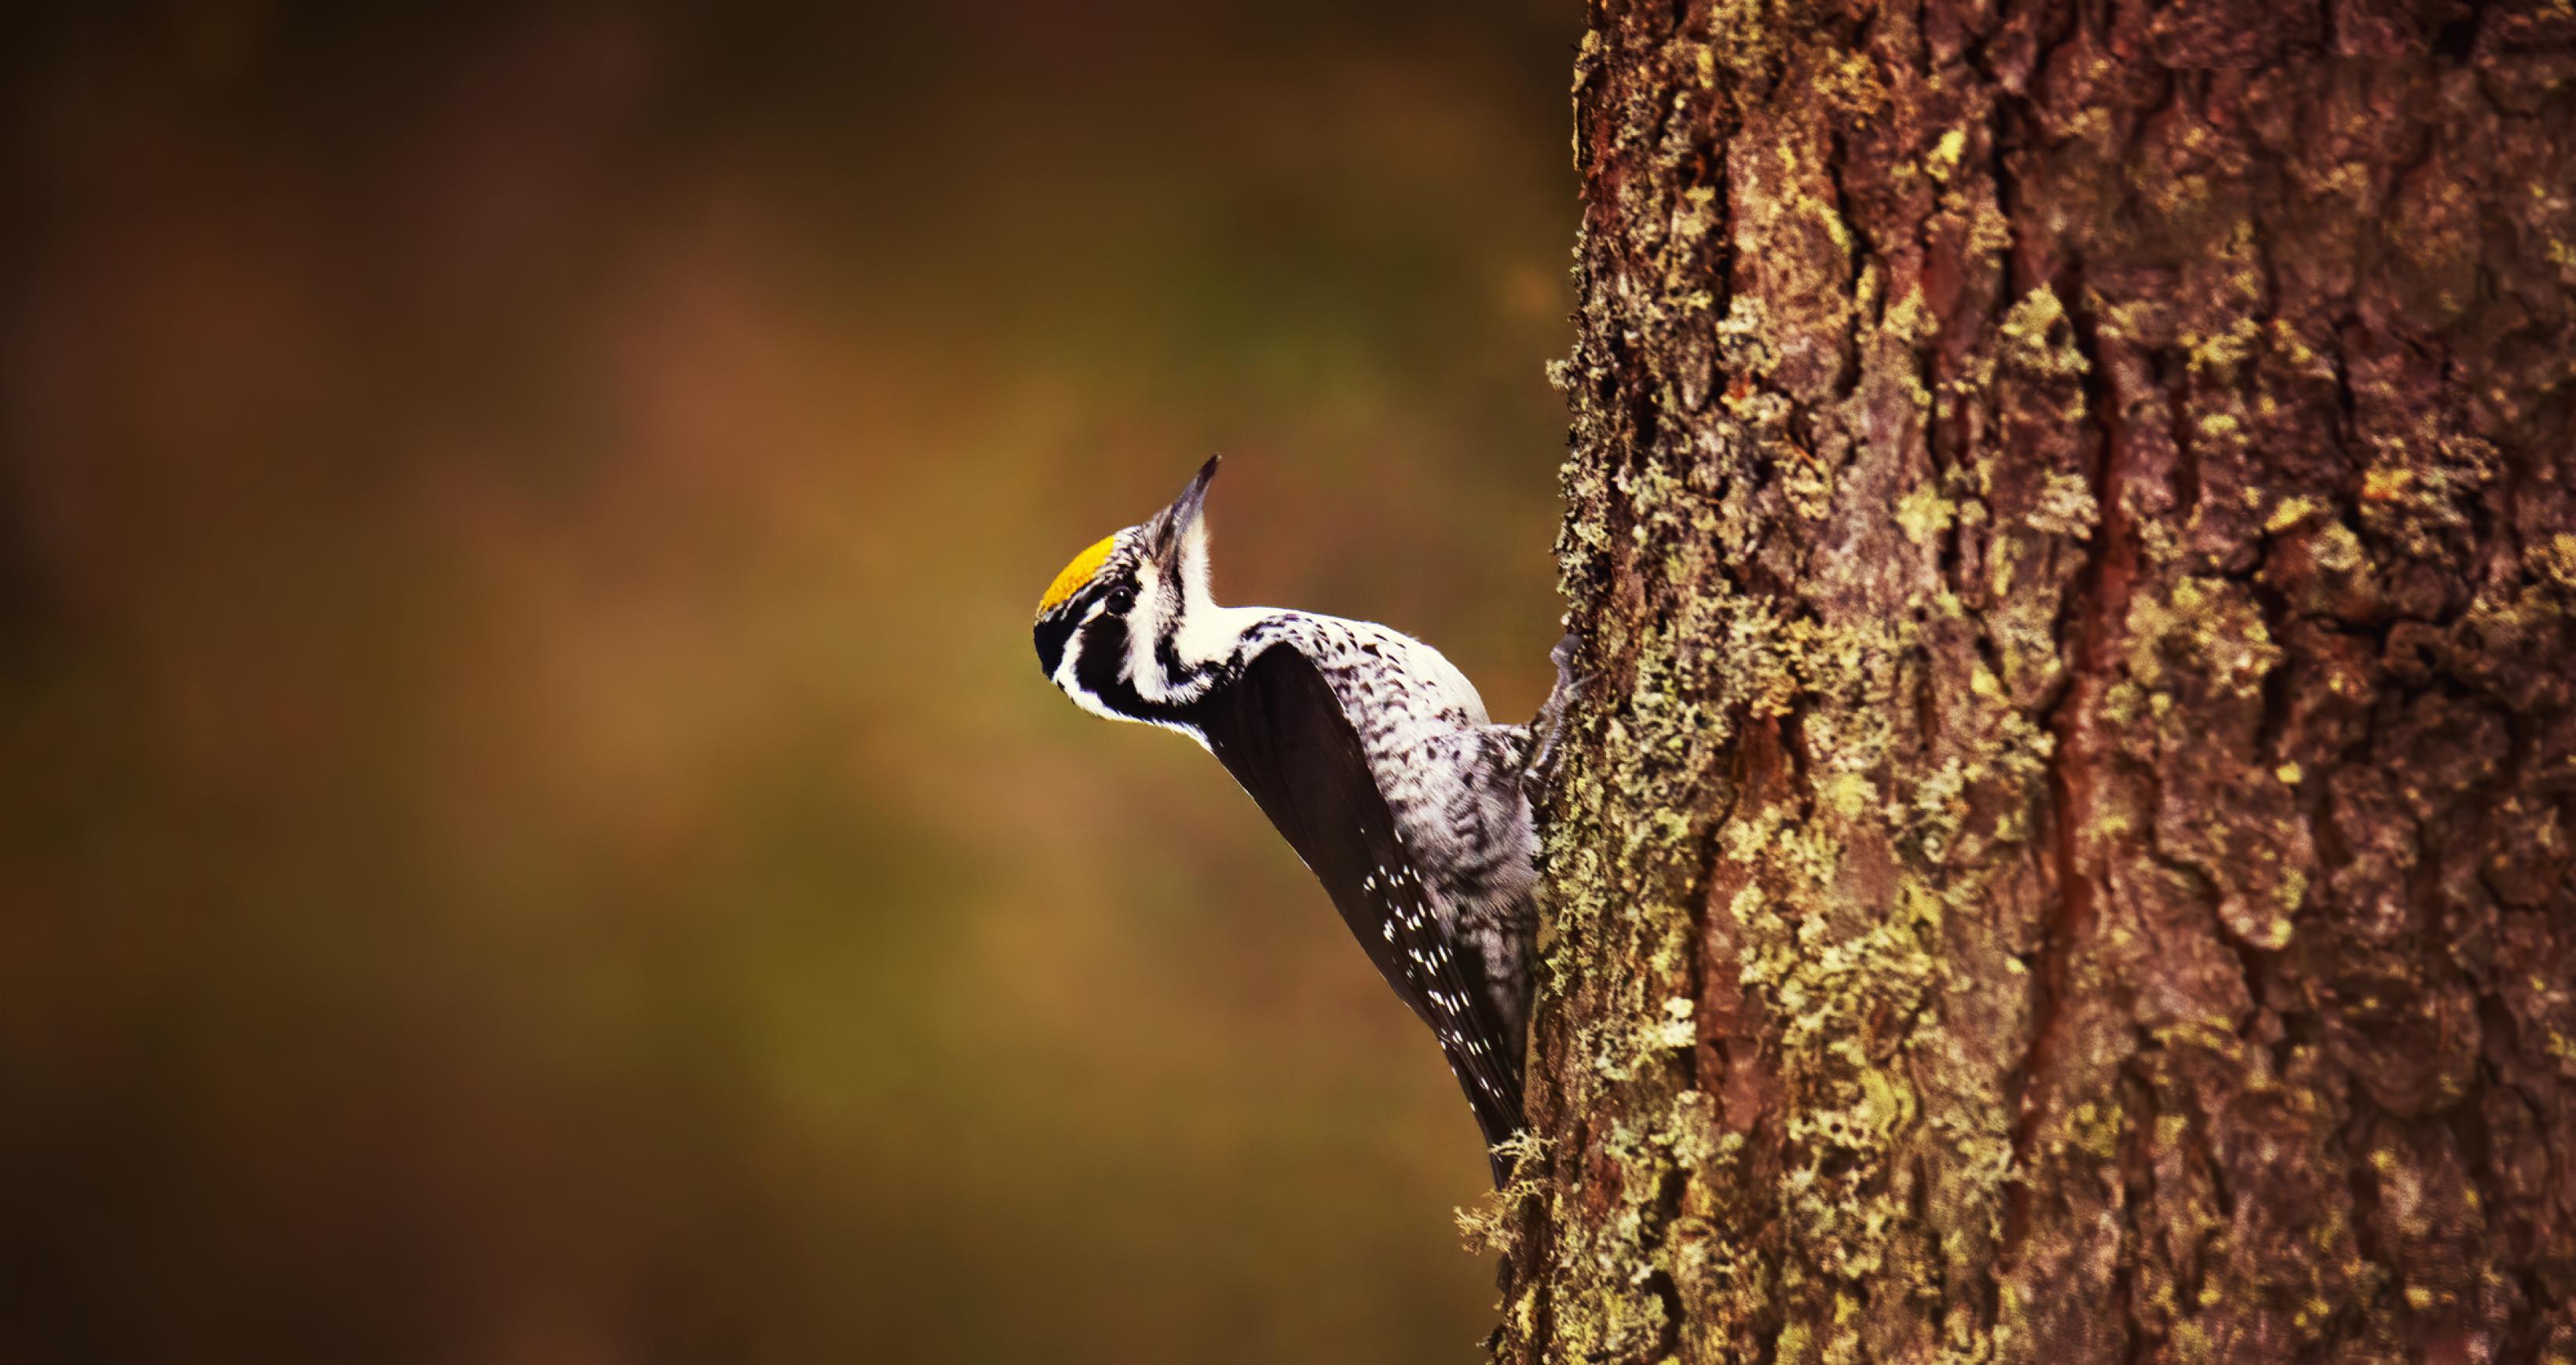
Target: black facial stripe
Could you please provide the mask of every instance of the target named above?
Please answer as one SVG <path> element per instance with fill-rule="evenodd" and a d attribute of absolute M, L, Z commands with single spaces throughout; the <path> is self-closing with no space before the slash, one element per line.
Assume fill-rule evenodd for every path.
<path fill-rule="evenodd" d="M 1075 683 L 1117 714 L 1143 721 L 1197 725 L 1207 700 L 1204 695 L 1195 701 L 1176 703 L 1147 699 L 1119 671 L 1131 638 L 1125 620 L 1105 615 L 1090 622 L 1082 631 L 1080 654 L 1075 666 Z M 1222 665 L 1189 670 L 1188 677 L 1214 680 L 1227 672 Z"/>
<path fill-rule="evenodd" d="M 1129 632 L 1124 618 L 1104 614 L 1089 621 L 1081 630 L 1081 648 L 1075 664 L 1075 680 L 1082 689 L 1124 713 L 1127 708 L 1115 699 L 1122 693 L 1133 695 L 1133 688 L 1120 677 L 1120 669 L 1128 644 Z"/>
<path fill-rule="evenodd" d="M 1034 639 L 1037 653 L 1045 675 L 1052 678 L 1061 664 L 1066 647 L 1074 630 L 1080 621 L 1080 613 L 1073 609 L 1076 604 L 1070 604 L 1056 612 L 1038 620 L 1034 629 Z"/>

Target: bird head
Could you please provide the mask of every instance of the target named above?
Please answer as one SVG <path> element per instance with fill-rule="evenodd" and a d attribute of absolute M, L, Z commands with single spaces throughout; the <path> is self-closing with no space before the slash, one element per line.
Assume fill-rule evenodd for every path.
<path fill-rule="evenodd" d="M 1150 720 L 1157 709 L 1185 702 L 1202 690 L 1211 656 L 1190 628 L 1218 615 L 1209 595 L 1208 540 L 1203 514 L 1204 495 L 1220 461 L 1212 456 L 1178 497 L 1152 518 L 1102 539 L 1075 556 L 1049 585 L 1039 604 L 1033 636 L 1040 662 L 1049 679 L 1086 709 L 1117 719 Z"/>

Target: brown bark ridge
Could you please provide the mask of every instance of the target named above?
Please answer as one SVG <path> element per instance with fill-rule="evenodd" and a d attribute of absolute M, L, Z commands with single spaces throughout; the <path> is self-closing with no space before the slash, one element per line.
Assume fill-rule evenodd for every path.
<path fill-rule="evenodd" d="M 2563 0 L 2470 7 L 2437 0 L 1921 0 L 1914 4 L 1596 0 L 1574 76 L 1583 201 L 1563 575 L 1590 678 L 1553 799 L 1531 1105 L 1541 1155 L 1499 1212 L 1518 1248 L 1496 1352 L 1503 1361 L 2576 1361 L 2576 88 L 2576 10 Z"/>

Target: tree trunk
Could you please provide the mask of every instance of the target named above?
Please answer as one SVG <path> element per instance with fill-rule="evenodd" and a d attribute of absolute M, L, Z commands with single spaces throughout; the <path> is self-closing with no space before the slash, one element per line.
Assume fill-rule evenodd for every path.
<path fill-rule="evenodd" d="M 1599 0 L 1575 72 L 1583 212 L 1563 574 L 1591 683 L 1568 733 L 1546 854 L 1549 920 L 1530 1087 L 1542 1155 L 1503 1212 L 1518 1245 L 1498 1357 L 1514 1361 L 2571 1361 L 2576 1343 L 2576 207 L 2576 14 L 2564 0 L 2209 0 L 1817 6 Z"/>

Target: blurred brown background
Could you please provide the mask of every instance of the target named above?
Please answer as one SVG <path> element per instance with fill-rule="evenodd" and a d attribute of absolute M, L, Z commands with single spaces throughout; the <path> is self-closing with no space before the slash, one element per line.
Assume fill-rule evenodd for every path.
<path fill-rule="evenodd" d="M 1220 595 L 1384 619 L 1446 649 L 1515 718 L 1545 690 L 1562 411 L 1540 368 L 1562 349 L 1572 204 L 1563 91 L 1579 18 L 1562 3 L 1442 3 L 410 6 L 232 1 L 7 20 L 0 334 L 0 1361 L 1467 1361 L 1489 1319 L 1490 1268 L 1459 1251 L 1449 1215 L 1484 1183 L 1472 1122 L 1439 1061 L 1251 803 L 1186 742 L 1081 716 L 1037 675 L 1027 633 L 1035 597 L 1067 556 L 1164 501 L 1210 449 L 1230 457 L 1213 499 Z"/>

